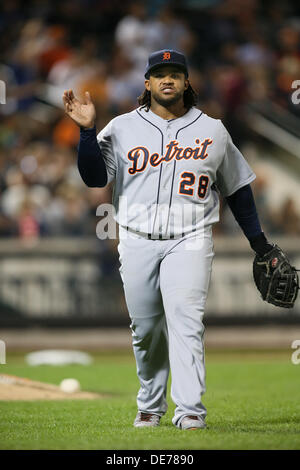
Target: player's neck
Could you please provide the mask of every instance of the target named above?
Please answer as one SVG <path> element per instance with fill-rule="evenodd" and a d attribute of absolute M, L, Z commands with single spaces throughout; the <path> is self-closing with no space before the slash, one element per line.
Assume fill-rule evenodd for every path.
<path fill-rule="evenodd" d="M 152 112 L 156 114 L 162 118 L 166 120 L 175 119 L 180 117 L 184 115 L 187 111 L 182 102 L 176 103 L 173 105 L 169 107 L 165 107 L 154 101 L 152 101 L 151 104 L 150 108 Z"/>

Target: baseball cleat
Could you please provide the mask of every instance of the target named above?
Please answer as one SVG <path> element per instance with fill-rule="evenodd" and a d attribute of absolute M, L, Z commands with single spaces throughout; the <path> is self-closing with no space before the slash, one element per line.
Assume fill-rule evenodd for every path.
<path fill-rule="evenodd" d="M 206 425 L 204 421 L 200 416 L 188 415 L 183 418 L 180 424 L 180 428 L 184 430 L 190 430 L 203 429 L 207 426 Z"/>
<path fill-rule="evenodd" d="M 134 422 L 134 427 L 154 427 L 159 426 L 160 420 L 160 416 L 152 413 L 140 412 L 138 412 Z"/>

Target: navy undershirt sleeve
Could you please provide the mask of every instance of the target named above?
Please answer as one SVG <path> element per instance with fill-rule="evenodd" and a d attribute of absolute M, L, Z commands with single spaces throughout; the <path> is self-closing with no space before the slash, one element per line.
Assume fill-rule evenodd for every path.
<path fill-rule="evenodd" d="M 246 185 L 230 196 L 226 197 L 229 206 L 234 216 L 250 243 L 251 248 L 261 256 L 262 256 L 274 247 L 267 240 L 263 232 L 262 231 L 258 216 L 252 191 L 250 185 Z"/>
<path fill-rule="evenodd" d="M 107 172 L 105 164 L 98 142 L 97 143 L 96 127 L 89 129 L 80 128 L 80 140 L 78 146 L 78 156 L 77 163 L 79 172 L 85 184 L 90 187 L 104 187 L 107 183 Z"/>
<path fill-rule="evenodd" d="M 240 189 L 230 196 L 229 195 L 226 199 L 231 210 L 235 218 L 239 224 L 245 235 L 249 239 L 254 237 L 258 235 L 262 232 L 256 209 L 255 202 L 253 196 L 252 190 L 249 184 Z"/>

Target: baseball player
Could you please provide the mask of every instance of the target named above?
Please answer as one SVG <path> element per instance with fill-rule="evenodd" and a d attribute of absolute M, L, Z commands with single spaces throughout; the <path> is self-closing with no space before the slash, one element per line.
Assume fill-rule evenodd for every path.
<path fill-rule="evenodd" d="M 113 203 L 119 228 L 120 272 L 131 322 L 132 340 L 140 387 L 137 397 L 138 412 L 134 422 L 135 427 L 158 426 L 167 409 L 166 393 L 169 370 L 172 374 L 171 395 L 176 407 L 172 423 L 182 430 L 205 428 L 206 409 L 201 399 L 205 390 L 205 366 L 203 318 L 210 280 L 214 253 L 211 226 L 219 220 L 219 196 L 225 197 L 257 257 L 266 283 L 271 270 L 267 265 L 267 254 L 272 253 L 272 271 L 276 268 L 275 255 L 278 262 L 282 253 L 277 246 L 269 243 L 261 229 L 250 185 L 256 177 L 220 120 L 211 118 L 196 107 L 195 94 L 189 82 L 187 61 L 184 55 L 174 50 L 162 50 L 150 54 L 145 73 L 145 91 L 139 98 L 139 108 L 114 118 L 97 134 L 95 126 L 95 108 L 87 91 L 84 102 L 80 102 L 70 90 L 65 92 L 63 98 L 66 113 L 80 126 L 80 140 L 78 148 L 78 168 L 83 181 L 90 187 L 103 187 L 110 182 L 114 182 Z M 296 297 L 280 298 L 291 306 Z M 257 279 L 259 290 L 262 286 L 258 272 Z"/>

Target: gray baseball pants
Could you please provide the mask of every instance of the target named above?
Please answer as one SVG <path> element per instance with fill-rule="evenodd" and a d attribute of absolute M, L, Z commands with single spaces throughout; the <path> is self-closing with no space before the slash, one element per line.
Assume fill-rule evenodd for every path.
<path fill-rule="evenodd" d="M 137 397 L 137 405 L 139 411 L 164 415 L 167 410 L 166 394 L 169 372 L 171 368 L 171 398 L 176 405 L 175 414 L 172 421 L 178 428 L 183 417 L 187 415 L 197 415 L 205 419 L 206 409 L 202 402 L 202 396 L 205 391 L 205 377 L 204 326 L 202 322 L 209 285 L 214 254 L 211 227 L 200 233 L 195 232 L 179 239 L 152 240 L 119 226 L 120 241 L 118 247 L 120 258 L 120 272 L 123 283 L 127 307 L 131 321 L 132 341 L 140 387 Z"/>

